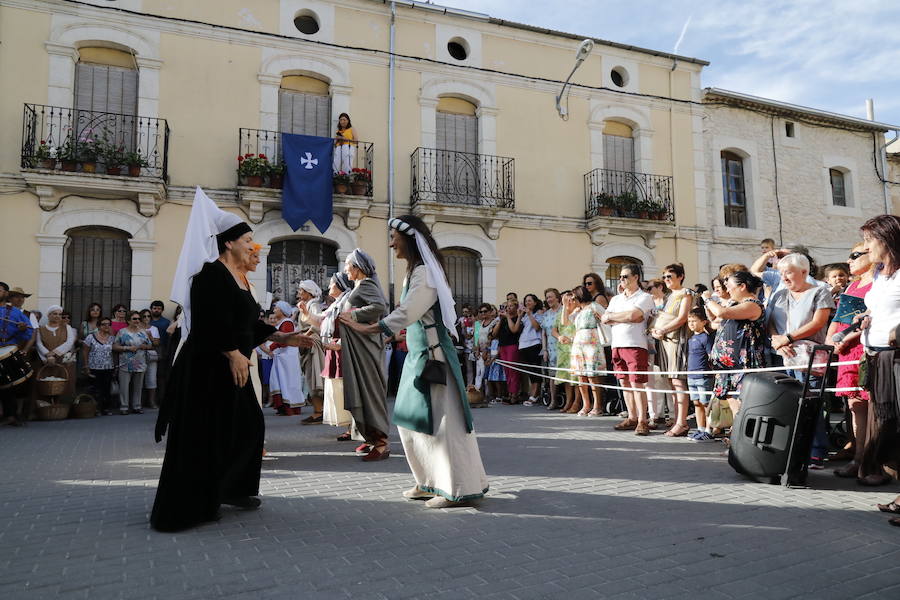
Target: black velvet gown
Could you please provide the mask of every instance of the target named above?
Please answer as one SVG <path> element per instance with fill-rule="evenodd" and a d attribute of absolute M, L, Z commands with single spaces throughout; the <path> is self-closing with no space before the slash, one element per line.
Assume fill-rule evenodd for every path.
<path fill-rule="evenodd" d="M 160 531 L 177 531 L 218 518 L 218 509 L 223 499 L 258 495 L 265 424 L 250 381 L 240 388 L 235 385 L 224 352 L 236 349 L 247 356 L 276 329 L 258 320 L 258 306 L 249 292 L 240 288 L 227 268 L 219 260 L 206 264 L 191 284 L 191 331 L 175 362 L 157 420 L 156 437 L 158 443 L 168 428 L 166 451 L 150 522 L 153 528 Z"/>

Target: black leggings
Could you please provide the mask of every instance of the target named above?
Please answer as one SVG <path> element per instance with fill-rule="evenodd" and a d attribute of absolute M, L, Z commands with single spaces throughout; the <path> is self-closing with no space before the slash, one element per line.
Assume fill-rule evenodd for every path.
<path fill-rule="evenodd" d="M 112 410 L 114 406 L 111 396 L 111 384 L 113 375 L 116 370 L 99 370 L 91 369 L 91 373 L 94 377 L 93 384 L 99 410 Z"/>

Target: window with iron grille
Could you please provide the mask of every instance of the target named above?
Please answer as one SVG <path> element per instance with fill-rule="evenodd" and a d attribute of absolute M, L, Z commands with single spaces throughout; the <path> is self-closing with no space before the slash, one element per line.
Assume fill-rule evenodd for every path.
<path fill-rule="evenodd" d="M 637 265 L 643 267 L 642 261 L 633 257 L 625 256 L 615 256 L 607 259 L 608 266 L 605 275 L 607 292 L 612 295 L 616 295 L 620 276 L 623 268 L 627 265 Z"/>
<path fill-rule="evenodd" d="M 833 206 L 847 206 L 847 202 L 845 186 L 845 180 L 844 173 L 837 169 L 831 168 L 829 171 L 831 186 Z"/>
<path fill-rule="evenodd" d="M 724 197 L 725 225 L 731 227 L 747 228 L 748 226 L 743 159 L 738 155 L 732 152 L 722 151 L 721 156 L 722 180 Z"/>
<path fill-rule="evenodd" d="M 267 289 L 272 293 L 273 301 L 284 300 L 292 304 L 296 301 L 296 295 L 300 282 L 307 279 L 315 281 L 323 290 L 327 292 L 329 278 L 338 270 L 336 247 L 330 244 L 314 240 L 290 239 L 271 243 L 271 248 L 267 261 Z"/>
<path fill-rule="evenodd" d="M 452 247 L 441 249 L 445 261 L 446 271 L 449 284 L 455 300 L 457 313 L 461 313 L 462 306 L 466 304 L 475 307 L 482 302 L 481 271 L 480 254 L 465 248 Z"/>
<path fill-rule="evenodd" d="M 64 249 L 64 263 L 62 293 L 62 306 L 73 314 L 73 326 L 81 322 L 89 304 L 96 302 L 101 305 L 106 316 L 114 305 L 120 303 L 131 307 L 131 270 L 132 255 L 128 234 L 119 230 L 96 227 L 86 227 L 70 230 Z M 146 307 L 132 307 L 139 310 Z"/>

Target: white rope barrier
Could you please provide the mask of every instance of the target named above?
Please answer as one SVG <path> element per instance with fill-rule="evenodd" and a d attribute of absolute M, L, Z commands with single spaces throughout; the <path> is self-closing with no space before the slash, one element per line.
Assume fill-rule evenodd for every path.
<path fill-rule="evenodd" d="M 671 377 L 677 375 L 695 376 L 702 375 L 718 375 L 722 374 L 768 372 L 793 370 L 800 371 L 808 370 L 806 366 L 781 366 L 779 367 L 768 367 L 749 369 L 716 370 L 700 371 L 628 371 L 596 370 L 591 372 L 601 375 L 659 375 Z M 495 359 L 496 363 L 506 366 L 515 366 L 548 369 L 572 373 L 580 373 L 576 369 L 534 365 L 526 363 L 520 363 Z M 860 360 L 845 361 L 831 362 L 831 366 L 859 364 Z M 826 367 L 826 363 L 818 363 L 811 366 L 815 369 L 821 369 Z"/>
<path fill-rule="evenodd" d="M 606 384 L 584 383 L 542 374 L 513 366 L 523 364 L 497 360 L 495 362 L 513 370 L 553 381 L 575 385 L 625 391 L 648 392 L 652 393 L 673 394 L 677 393 L 714 396 L 714 391 L 692 391 L 686 390 L 680 391 L 672 389 L 638 388 L 619 386 Z M 776 370 L 787 370 L 781 367 L 776 368 L 756 369 L 749 369 L 745 371 L 734 370 L 728 371 L 719 371 L 713 373 L 746 373 Z M 824 392 L 839 392 L 860 391 L 864 389 L 860 387 L 845 387 L 843 388 L 826 388 Z M 554 367 L 546 367 L 526 364 L 527 367 L 564 371 L 576 373 L 577 371 L 570 369 L 558 369 Z M 634 374 L 648 374 L 657 375 L 671 373 L 654 371 L 655 372 L 627 372 Z M 739 396 L 739 392 L 729 392 L 728 396 Z M 843 364 L 855 364 L 859 361 L 844 361 Z M 595 371 L 599 373 L 614 373 L 611 371 Z"/>

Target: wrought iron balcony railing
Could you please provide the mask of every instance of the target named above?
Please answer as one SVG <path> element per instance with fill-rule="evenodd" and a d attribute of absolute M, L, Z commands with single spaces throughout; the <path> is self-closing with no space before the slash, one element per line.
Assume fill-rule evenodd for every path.
<path fill-rule="evenodd" d="M 355 195 L 373 196 L 373 176 L 374 144 L 370 142 L 356 141 L 335 146 L 332 167 L 335 174 L 345 172 L 350 182 L 345 185 L 339 182 L 341 178 L 337 178 L 335 184 L 335 193 Z M 282 183 L 281 171 L 277 168 L 283 164 L 283 151 L 280 132 L 256 129 L 239 128 L 239 157 L 250 157 L 263 155 L 269 163 L 268 172 L 262 176 L 262 181 L 252 181 L 245 177 L 238 176 L 238 185 L 244 186 L 248 185 L 275 188 L 280 188 Z"/>
<path fill-rule="evenodd" d="M 411 204 L 428 201 L 444 204 L 482 206 L 512 209 L 515 205 L 514 198 L 515 179 L 514 159 L 504 157 L 418 147 L 411 155 Z"/>
<path fill-rule="evenodd" d="M 24 111 L 21 156 L 21 167 L 68 171 L 153 177 L 168 181 L 167 169 L 169 129 L 165 119 L 34 104 L 24 104 Z"/>
<path fill-rule="evenodd" d="M 602 169 L 595 169 L 584 175 L 584 186 L 586 206 L 586 217 L 609 216 L 670 221 L 674 221 L 673 192 L 672 177 L 631 172 Z"/>

